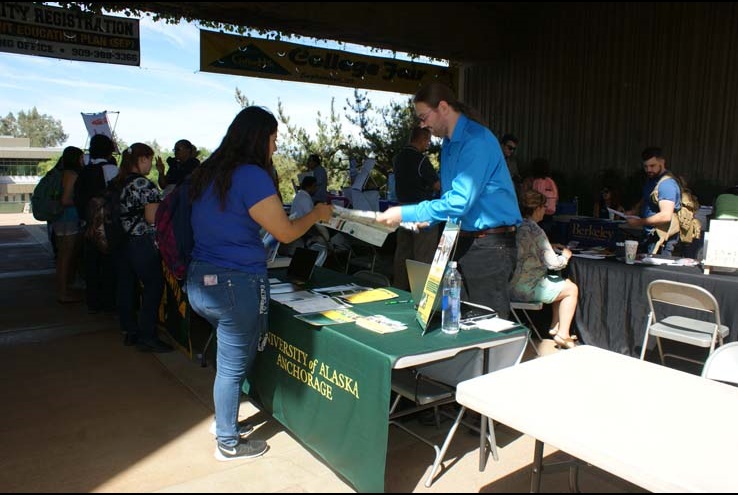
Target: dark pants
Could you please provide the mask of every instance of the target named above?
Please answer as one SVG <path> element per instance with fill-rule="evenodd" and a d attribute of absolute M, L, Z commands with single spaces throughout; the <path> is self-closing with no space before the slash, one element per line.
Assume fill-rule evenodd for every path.
<path fill-rule="evenodd" d="M 116 271 L 114 267 L 114 260 L 112 255 L 102 253 L 98 250 L 93 242 L 85 239 L 84 244 L 83 258 L 85 274 L 86 292 L 86 302 L 89 310 L 94 311 L 114 311 L 116 306 Z"/>
<path fill-rule="evenodd" d="M 454 259 L 458 261 L 458 268 L 463 278 L 462 300 L 484 305 L 492 308 L 497 311 L 500 317 L 507 319 L 509 315 L 509 309 L 510 299 L 508 286 L 516 266 L 517 255 L 515 231 L 510 233 L 492 234 L 480 238 L 464 237 L 459 238 Z"/>
<path fill-rule="evenodd" d="M 400 289 L 408 291 L 410 288 L 405 260 L 410 259 L 430 264 L 432 261 L 439 242 L 439 225 L 433 225 L 416 233 L 403 228 L 397 229 L 395 257 L 394 258 L 394 271 L 393 286 Z"/>
<path fill-rule="evenodd" d="M 644 238 L 642 239 L 638 250 L 646 253 L 650 255 L 659 238 L 655 231 L 653 231 L 649 234 L 645 234 Z M 665 241 L 662 245 L 659 252 L 654 254 L 658 254 L 666 256 L 672 256 L 675 248 L 679 241 L 679 234 L 677 233 Z"/>
<path fill-rule="evenodd" d="M 138 342 L 152 344 L 157 341 L 156 330 L 159 306 L 163 291 L 164 283 L 160 255 L 153 242 L 153 238 L 147 234 L 140 236 L 130 236 L 129 241 L 121 247 L 118 280 L 118 300 L 120 325 L 123 332 L 138 336 Z M 139 281 L 143 285 L 140 307 L 137 318 L 135 300 Z"/>

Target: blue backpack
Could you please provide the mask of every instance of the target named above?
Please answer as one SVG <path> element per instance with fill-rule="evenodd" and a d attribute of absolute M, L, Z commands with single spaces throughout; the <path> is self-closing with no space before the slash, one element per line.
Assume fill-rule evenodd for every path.
<path fill-rule="evenodd" d="M 163 263 L 176 279 L 181 281 L 185 279 L 194 244 L 194 236 L 191 224 L 191 202 L 189 197 L 191 180 L 187 177 L 170 192 L 159 205 L 156 211 L 155 222 L 155 238 Z"/>
<path fill-rule="evenodd" d="M 53 222 L 59 219 L 63 212 L 64 208 L 61 204 L 62 186 L 62 180 L 63 172 L 55 166 L 47 172 L 41 179 L 34 189 L 31 199 L 32 214 L 36 220 L 49 222 Z"/>

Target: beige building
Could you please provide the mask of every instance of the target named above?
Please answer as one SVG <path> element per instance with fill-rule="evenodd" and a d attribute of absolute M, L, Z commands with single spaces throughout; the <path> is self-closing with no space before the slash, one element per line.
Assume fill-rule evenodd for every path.
<path fill-rule="evenodd" d="M 41 148 L 31 147 L 29 138 L 20 137 L 0 136 L 0 212 L 22 212 L 29 202 L 33 191 L 40 178 L 38 174 L 38 164 L 57 157 L 62 153 L 62 148 Z"/>

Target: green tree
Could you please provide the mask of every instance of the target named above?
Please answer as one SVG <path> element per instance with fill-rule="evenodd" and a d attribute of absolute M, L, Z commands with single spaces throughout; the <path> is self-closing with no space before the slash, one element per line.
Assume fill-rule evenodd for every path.
<path fill-rule="evenodd" d="M 30 138 L 32 147 L 54 147 L 60 145 L 68 139 L 68 135 L 64 133 L 63 127 L 60 120 L 55 119 L 51 116 L 44 114 L 40 114 L 35 106 L 27 112 L 20 110 L 16 118 L 12 112 L 0 120 L 0 134 L 16 137 L 25 137 Z"/>
<path fill-rule="evenodd" d="M 375 108 L 368 97 L 368 93 L 354 89 L 354 102 L 347 100 L 346 117 L 350 122 L 359 128 L 362 140 L 356 147 L 344 149 L 347 155 L 356 158 L 359 164 L 364 158 L 371 157 L 376 160 L 376 165 L 370 178 L 382 189 L 386 183 L 386 177 L 391 169 L 394 156 L 408 143 L 411 131 L 417 124 L 412 99 L 397 101 L 392 100 L 388 106 Z M 440 148 L 437 144 L 432 144 L 429 151 L 435 154 Z M 437 163 L 433 164 L 438 168 Z"/>
<path fill-rule="evenodd" d="M 364 142 L 360 148 L 352 151 L 359 153 L 364 152 L 364 157 L 371 156 L 375 158 L 379 167 L 385 169 L 391 167 L 393 157 L 407 142 L 413 126 L 417 125 L 415 120 L 414 107 L 410 98 L 401 102 L 391 101 L 388 106 L 375 109 L 368 97 L 368 93 L 354 89 L 354 102 L 347 100 L 346 117 L 350 122 L 358 127 Z"/>
<path fill-rule="evenodd" d="M 297 172 L 293 178 L 296 182 L 298 173 L 307 171 L 305 164 L 310 154 L 316 154 L 321 157 L 322 163 L 328 174 L 328 190 L 340 189 L 348 184 L 348 156 L 344 151 L 356 146 L 353 137 L 344 130 L 340 115 L 336 114 L 335 99 L 331 99 L 330 113 L 325 116 L 319 110 L 316 115 L 317 132 L 314 138 L 303 128 L 292 124 L 290 119 L 287 115 L 281 101 L 278 102 L 278 119 L 288 132 L 280 146 L 282 152 L 295 162 Z"/>
<path fill-rule="evenodd" d="M 13 113 L 9 113 L 7 116 L 0 119 L 0 135 L 7 136 L 19 137 L 19 132 L 17 120 Z"/>
<path fill-rule="evenodd" d="M 280 99 L 278 106 L 277 118 L 281 129 L 277 153 L 274 160 L 280 180 L 280 190 L 286 202 L 295 195 L 292 183 L 297 183 L 298 173 L 306 171 L 304 164 L 309 154 L 316 153 L 321 157 L 329 177 L 328 189 L 340 189 L 348 184 L 349 158 L 361 164 L 365 158 L 374 158 L 377 164 L 369 182 L 381 189 L 386 183 L 386 174 L 391 168 L 393 158 L 408 141 L 411 129 L 417 124 L 411 98 L 399 102 L 391 101 L 389 106 L 376 108 L 368 98 L 368 93 L 355 90 L 353 102 L 348 100 L 344 110 L 346 119 L 358 128 L 359 136 L 347 133 L 335 108 L 335 100 L 331 100 L 330 112 L 326 115 L 318 111 L 316 117 L 317 132 L 314 138 L 303 128 L 293 124 Z M 252 101 L 237 88 L 235 98 L 242 108 L 258 103 Z M 436 152 L 439 146 L 433 145 L 430 152 Z"/>
<path fill-rule="evenodd" d="M 331 101 L 330 113 L 326 116 L 318 111 L 316 117 L 317 132 L 314 138 L 303 128 L 295 125 L 287 115 L 281 100 L 278 100 L 277 119 L 280 124 L 280 135 L 278 143 L 278 151 L 274 157 L 274 164 L 280 179 L 280 191 L 285 201 L 290 201 L 295 193 L 293 185 L 298 183 L 298 174 L 306 171 L 305 164 L 309 155 L 313 153 L 318 154 L 321 158 L 328 175 L 328 189 L 339 189 L 347 184 L 348 160 L 343 150 L 352 145 L 352 136 L 347 136 L 344 131 L 340 116 L 336 113 L 334 100 Z M 239 105 L 243 108 L 259 103 L 250 100 L 237 87 L 235 97 Z"/>
<path fill-rule="evenodd" d="M 43 176 L 57 164 L 58 160 L 61 156 L 61 153 L 57 156 L 53 157 L 48 160 L 38 163 L 37 167 L 37 171 L 36 175 Z"/>

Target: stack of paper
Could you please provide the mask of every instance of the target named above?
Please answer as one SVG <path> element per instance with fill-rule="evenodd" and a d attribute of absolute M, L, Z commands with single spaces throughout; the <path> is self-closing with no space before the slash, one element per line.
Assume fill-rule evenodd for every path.
<path fill-rule="evenodd" d="M 400 331 L 406 329 L 406 325 L 399 321 L 390 319 L 382 315 L 373 315 L 357 319 L 355 323 L 363 328 L 365 328 L 378 333 L 390 333 Z"/>
<path fill-rule="evenodd" d="M 271 299 L 289 307 L 301 314 L 315 313 L 346 308 L 349 307 L 330 297 L 304 290 L 300 291 L 281 293 L 271 293 Z"/>

